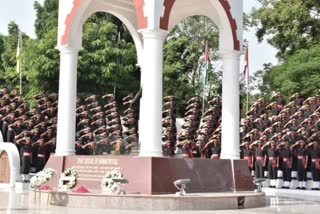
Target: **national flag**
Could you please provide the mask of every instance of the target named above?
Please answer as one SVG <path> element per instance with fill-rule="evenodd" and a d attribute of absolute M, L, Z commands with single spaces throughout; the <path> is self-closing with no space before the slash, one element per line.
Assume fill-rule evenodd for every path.
<path fill-rule="evenodd" d="M 22 43 L 22 34 L 19 30 L 18 35 L 18 43 L 17 47 L 16 60 L 16 69 L 17 73 L 20 73 L 21 63 L 21 59 Z"/>
<path fill-rule="evenodd" d="M 204 81 L 204 85 L 207 85 L 208 80 L 209 64 L 209 54 L 208 45 L 208 41 L 206 41 L 205 46 L 205 56 L 204 60 L 205 64 L 205 72 Z"/>
<path fill-rule="evenodd" d="M 248 67 L 249 63 L 248 56 L 249 52 L 248 54 L 248 45 L 245 49 L 244 62 L 244 67 L 243 74 L 244 78 L 247 78 L 249 76 L 248 71 Z"/>

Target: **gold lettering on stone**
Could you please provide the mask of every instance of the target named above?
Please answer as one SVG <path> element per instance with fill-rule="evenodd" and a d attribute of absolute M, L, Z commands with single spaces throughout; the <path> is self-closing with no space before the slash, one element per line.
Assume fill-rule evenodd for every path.
<path fill-rule="evenodd" d="M 79 157 L 78 159 L 77 157 L 76 165 L 72 167 L 74 168 L 78 171 L 79 179 L 79 180 L 100 181 L 107 171 L 109 171 L 116 170 L 121 171 L 121 169 L 119 165 L 118 159 L 106 158 L 87 158 Z"/>

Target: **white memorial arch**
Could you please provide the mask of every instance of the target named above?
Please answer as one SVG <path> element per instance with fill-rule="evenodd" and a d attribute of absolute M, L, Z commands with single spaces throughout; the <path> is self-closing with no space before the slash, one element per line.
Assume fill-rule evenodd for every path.
<path fill-rule="evenodd" d="M 140 103 L 139 139 L 141 144 L 140 151 L 140 156 L 162 156 L 161 140 L 162 130 L 161 122 L 162 116 L 162 94 L 163 44 L 168 33 L 174 26 L 187 17 L 197 15 L 203 15 L 212 19 L 218 27 L 220 36 L 219 43 L 219 49 L 223 65 L 222 112 L 222 146 L 221 159 L 239 159 L 239 59 L 242 49 L 243 9 L 243 0 L 59 0 L 58 47 L 60 51 L 59 109 L 58 114 L 57 145 L 56 152 L 58 156 L 75 154 L 75 148 L 74 144 L 75 138 L 77 67 L 77 60 L 78 52 L 82 46 L 82 27 L 87 18 L 96 12 L 107 12 L 117 17 L 126 25 L 132 36 L 136 46 L 138 63 L 141 68 L 141 86 L 143 91 Z"/>

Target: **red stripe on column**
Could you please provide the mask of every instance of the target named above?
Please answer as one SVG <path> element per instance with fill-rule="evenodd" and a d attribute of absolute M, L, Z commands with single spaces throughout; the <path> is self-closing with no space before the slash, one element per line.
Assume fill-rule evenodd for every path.
<path fill-rule="evenodd" d="M 134 5 L 135 5 L 137 17 L 138 25 L 138 29 L 142 29 L 147 28 L 148 24 L 148 22 L 147 17 L 144 16 L 144 12 L 143 7 L 145 3 L 144 4 L 144 0 L 133 0 Z"/>
<path fill-rule="evenodd" d="M 74 0 L 73 2 L 73 6 L 70 12 L 66 17 L 65 22 L 65 29 L 64 33 L 61 38 L 61 45 L 65 45 L 68 44 L 70 31 L 71 30 L 71 26 L 73 19 L 74 18 L 79 7 L 81 3 L 81 0 Z"/>
<path fill-rule="evenodd" d="M 160 18 L 160 29 L 167 30 L 168 30 L 169 19 L 171 12 L 171 10 L 175 2 L 175 0 L 165 0 L 164 3 L 165 10 L 164 13 L 163 17 Z"/>
<path fill-rule="evenodd" d="M 240 43 L 237 34 L 237 24 L 235 20 L 232 15 L 231 11 L 231 7 L 228 0 L 219 0 L 219 1 L 223 7 L 225 11 L 229 21 L 232 32 L 234 46 L 234 50 L 240 50 Z"/>

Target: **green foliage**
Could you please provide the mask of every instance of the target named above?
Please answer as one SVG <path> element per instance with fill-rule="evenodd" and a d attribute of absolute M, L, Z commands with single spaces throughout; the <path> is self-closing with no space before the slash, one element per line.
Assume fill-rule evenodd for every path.
<path fill-rule="evenodd" d="M 290 55 L 301 49 L 309 48 L 320 42 L 320 0 L 259 0 L 261 7 L 252 11 L 252 18 L 251 23 L 258 28 L 256 34 L 260 42 L 266 37 L 268 38 L 268 42 L 276 48 L 278 49 L 278 57 L 283 59 L 288 55 Z"/>
<path fill-rule="evenodd" d="M 289 96 L 296 92 L 300 93 L 305 97 L 314 95 L 315 94 L 319 94 L 320 82 L 320 44 L 310 49 L 301 49 L 291 56 L 287 58 L 286 62 L 276 66 L 272 67 L 269 66 L 265 68 L 265 70 L 258 73 L 255 75 L 261 75 L 263 82 L 260 87 L 263 94 L 269 94 L 273 91 L 282 91 L 285 95 Z"/>
<path fill-rule="evenodd" d="M 16 72 L 16 56 L 17 50 L 18 34 L 19 28 L 17 24 L 15 22 L 11 21 L 8 25 L 8 29 L 9 35 L 7 36 L 3 36 L 2 38 L 3 44 L 2 42 L 3 47 L 1 55 L 2 66 L 0 66 L 3 69 L 0 69 L 0 83 L 1 87 L 9 87 L 13 88 L 17 87 L 18 81 L 18 76 Z M 22 38 L 26 38 L 25 34 Z"/>
<path fill-rule="evenodd" d="M 221 70 L 216 69 L 213 62 L 218 58 L 216 51 L 218 47 L 218 30 L 214 23 L 209 18 L 202 16 L 192 16 L 184 20 L 175 27 L 170 33 L 164 46 L 164 71 L 163 81 L 164 95 L 175 95 L 180 101 L 178 108 L 178 113 L 183 113 L 187 100 L 193 96 L 197 95 L 203 97 L 203 73 L 205 65 L 204 59 L 205 47 L 205 41 L 208 41 L 209 55 L 211 66 L 209 73 L 208 92 L 209 90 L 208 97 L 219 94 L 221 90 Z"/>
<path fill-rule="evenodd" d="M 83 29 L 83 49 L 79 52 L 78 67 L 78 95 L 83 96 L 94 93 L 100 95 L 107 93 L 113 93 L 115 89 L 119 98 L 124 96 L 133 91 L 138 91 L 139 87 L 140 75 L 139 69 L 136 66 L 136 54 L 135 47 L 129 32 L 119 19 L 105 13 L 96 13 L 90 17 L 84 25 Z M 30 99 L 35 93 L 42 92 L 50 93 L 58 91 L 59 73 L 59 51 L 55 48 L 57 43 L 58 7 L 58 0 L 46 0 L 42 6 L 37 0 L 34 4 L 36 12 L 35 30 L 37 37 L 36 39 L 30 39 L 24 35 L 23 42 L 22 63 L 24 95 L 26 99 Z M 9 36 L 4 38 L 4 51 L 2 51 L 1 46 L 2 37 L 0 37 L 0 49 L 3 61 L 4 70 L 0 69 L 3 79 L 3 86 L 16 87 L 19 82 L 19 76 L 15 71 L 18 26 L 14 23 L 9 23 Z"/>
<path fill-rule="evenodd" d="M 4 71 L 3 65 L 3 61 L 1 55 L 4 53 L 5 49 L 4 44 L 5 36 L 1 34 L 0 35 L 0 73 L 3 73 Z"/>
<path fill-rule="evenodd" d="M 85 94 L 89 94 L 94 92 L 99 94 L 116 92 L 118 96 L 122 97 L 133 91 L 139 91 L 140 71 L 136 66 L 137 60 L 135 46 L 128 30 L 120 21 L 110 14 L 104 13 L 96 13 L 89 18 L 84 26 L 83 37 L 83 49 L 79 55 L 78 78 L 78 92 Z"/>
<path fill-rule="evenodd" d="M 78 95 L 83 97 L 93 93 L 99 95 L 116 92 L 117 98 L 121 98 L 132 92 L 139 91 L 140 69 L 136 67 L 137 59 L 135 45 L 127 28 L 120 20 L 110 14 L 98 12 L 92 15 L 85 23 L 83 27 L 83 48 L 79 51 L 78 66 Z M 175 27 L 168 36 L 164 46 L 164 95 L 174 95 L 181 101 L 178 105 L 179 112 L 182 113 L 188 99 L 194 95 L 203 96 L 203 80 L 205 41 L 208 41 L 211 68 L 209 74 L 208 97 L 221 93 L 221 71 L 213 64 L 218 58 L 217 54 L 218 42 L 218 29 L 209 18 L 201 16 L 194 16 L 186 19 Z M 32 39 L 24 35 L 23 40 L 22 65 L 24 98 L 32 100 L 32 95 L 39 92 L 51 93 L 58 91 L 59 71 L 59 52 L 56 48 L 57 40 L 58 0 L 45 0 L 43 6 L 35 0 L 34 6 L 36 13 L 35 30 L 37 38 Z M 19 83 L 19 76 L 16 72 L 16 55 L 18 26 L 13 22 L 8 25 L 9 31 L 9 36 L 0 36 L 0 52 L 1 56 L 0 67 L 0 82 L 1 86 L 17 87 Z"/>

